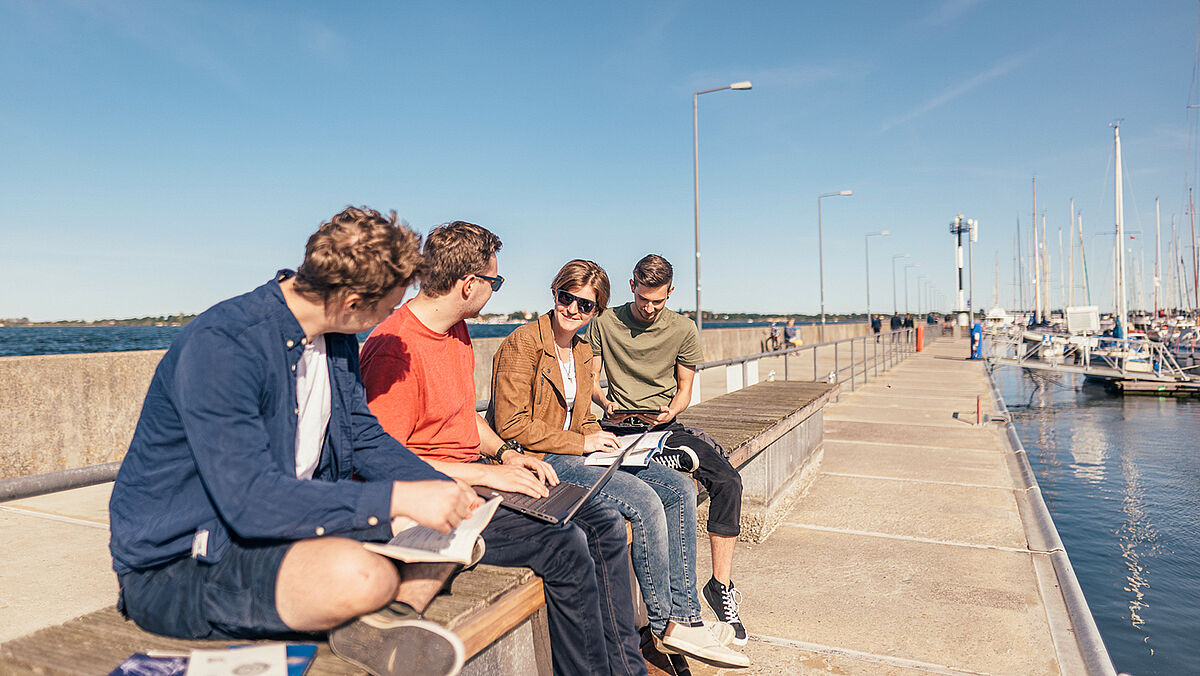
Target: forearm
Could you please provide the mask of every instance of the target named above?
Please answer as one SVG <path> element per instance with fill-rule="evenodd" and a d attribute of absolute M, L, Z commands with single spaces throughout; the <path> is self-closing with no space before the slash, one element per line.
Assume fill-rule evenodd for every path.
<path fill-rule="evenodd" d="M 470 485 L 482 485 L 486 465 L 472 462 L 454 462 L 426 459 L 427 463 L 440 472 L 454 479 L 460 480 Z"/>
<path fill-rule="evenodd" d="M 480 440 L 480 454 L 489 458 L 495 458 L 499 448 L 506 442 L 490 427 L 482 415 L 476 414 L 476 424 Z"/>

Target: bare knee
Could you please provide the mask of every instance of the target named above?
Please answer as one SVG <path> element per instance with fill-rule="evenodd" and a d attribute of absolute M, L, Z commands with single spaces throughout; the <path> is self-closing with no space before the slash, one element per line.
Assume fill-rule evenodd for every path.
<path fill-rule="evenodd" d="M 295 630 L 316 631 L 331 628 L 352 618 L 381 608 L 395 597 L 400 581 L 396 567 L 386 558 L 369 552 L 355 541 L 335 538 L 299 542 L 290 550 L 281 567 L 277 587 L 277 605 L 281 618 Z"/>

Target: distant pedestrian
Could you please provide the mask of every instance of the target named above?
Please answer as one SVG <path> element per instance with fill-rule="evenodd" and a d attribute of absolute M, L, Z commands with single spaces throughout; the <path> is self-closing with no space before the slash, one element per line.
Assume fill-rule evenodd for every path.
<path fill-rule="evenodd" d="M 890 319 L 890 330 L 894 331 L 902 328 L 903 322 L 902 318 L 897 314 L 893 314 Z"/>
<path fill-rule="evenodd" d="M 879 340 L 879 335 L 878 335 L 881 331 L 882 325 L 882 321 L 880 315 L 876 314 L 872 315 L 870 323 L 873 334 L 875 334 L 875 339 L 877 343 Z"/>
<path fill-rule="evenodd" d="M 903 328 L 914 328 L 914 322 L 913 318 L 911 314 L 905 314 L 903 321 Z"/>

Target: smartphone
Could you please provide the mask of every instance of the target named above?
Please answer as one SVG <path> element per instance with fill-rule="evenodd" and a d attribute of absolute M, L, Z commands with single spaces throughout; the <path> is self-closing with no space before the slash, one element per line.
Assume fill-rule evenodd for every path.
<path fill-rule="evenodd" d="M 660 410 L 642 409 L 617 409 L 613 411 L 613 415 L 641 415 L 658 416 L 661 412 Z"/>

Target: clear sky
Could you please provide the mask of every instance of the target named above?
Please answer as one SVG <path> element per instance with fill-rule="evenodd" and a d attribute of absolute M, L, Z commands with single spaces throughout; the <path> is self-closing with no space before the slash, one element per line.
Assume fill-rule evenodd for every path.
<path fill-rule="evenodd" d="M 1185 225 L 1189 114 L 1198 13 L 1196 0 L 1051 2 L 984 0 L 885 2 L 164 2 L 0 1 L 0 317 L 94 319 L 195 312 L 260 284 L 279 268 L 296 266 L 310 231 L 348 203 L 395 210 L 420 232 L 454 218 L 481 223 L 504 239 L 499 268 L 508 281 L 487 311 L 549 308 L 549 279 L 571 257 L 593 258 L 611 273 L 617 303 L 628 299 L 629 269 L 645 252 L 660 252 L 676 265 L 675 308 L 694 308 L 691 93 L 745 79 L 755 88 L 700 96 L 700 207 L 703 301 L 706 311 L 818 312 L 817 194 L 852 188 L 854 195 L 823 200 L 826 308 L 832 313 L 865 309 L 864 233 L 887 229 L 892 236 L 871 239 L 872 309 L 891 311 L 893 255 L 907 253 L 947 300 L 954 286 L 953 239 L 946 228 L 957 212 L 979 220 L 975 304 L 990 307 L 998 256 L 1001 304 L 1012 305 L 1012 243 L 1018 217 L 1028 237 L 1033 176 L 1057 258 L 1057 229 L 1067 226 L 1070 197 L 1083 212 L 1094 300 L 1107 305 L 1113 224 L 1110 121 L 1120 117 L 1126 171 L 1126 221 L 1153 267 L 1154 197 L 1161 197 L 1165 232 L 1172 214 Z"/>

